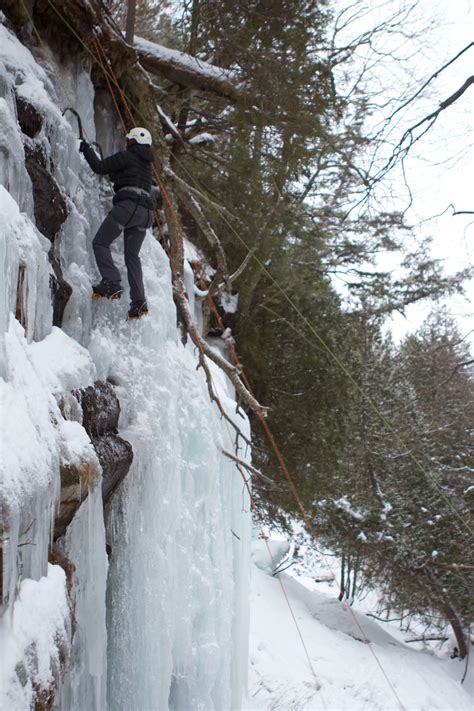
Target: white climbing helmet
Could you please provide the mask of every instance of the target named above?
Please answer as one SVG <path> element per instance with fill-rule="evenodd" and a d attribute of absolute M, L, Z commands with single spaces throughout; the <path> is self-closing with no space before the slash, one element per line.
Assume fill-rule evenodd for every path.
<path fill-rule="evenodd" d="M 138 144 L 152 145 L 152 137 L 150 132 L 146 129 L 142 127 L 136 127 L 132 128 L 126 136 L 126 138 L 130 140 L 135 140 Z"/>

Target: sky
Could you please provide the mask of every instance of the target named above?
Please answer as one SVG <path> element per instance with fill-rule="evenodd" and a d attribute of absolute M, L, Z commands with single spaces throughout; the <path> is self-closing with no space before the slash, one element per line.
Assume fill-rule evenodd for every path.
<path fill-rule="evenodd" d="M 441 113 L 433 127 L 411 150 L 404 164 L 404 171 L 396 170 L 388 176 L 381 192 L 390 205 L 406 211 L 406 220 L 413 225 L 416 239 L 432 237 L 432 255 L 441 260 L 447 273 L 451 274 L 474 263 L 474 215 L 453 216 L 453 206 L 457 210 L 474 210 L 474 146 L 473 123 L 474 89 L 473 84 L 458 101 Z M 474 0 L 358 0 L 353 3 L 340 0 L 339 8 L 344 9 L 353 6 L 363 13 L 357 29 L 364 31 L 401 8 L 416 5 L 401 28 L 390 36 L 385 33 L 378 42 L 377 49 L 401 58 L 400 62 L 388 57 L 382 58 L 372 71 L 370 85 L 378 94 L 379 103 L 392 102 L 395 106 L 406 93 L 413 94 L 428 77 L 474 40 Z M 473 72 L 474 46 L 432 82 L 418 99 L 397 115 L 387 136 L 395 143 L 407 128 L 436 109 L 440 103 L 456 91 Z M 474 279 L 465 285 L 466 297 L 451 297 L 443 301 L 458 321 L 461 334 L 466 335 L 474 347 L 474 332 L 468 335 L 474 327 Z M 396 340 L 417 329 L 432 308 L 432 302 L 407 308 L 405 315 L 397 314 L 390 319 L 390 327 Z M 375 126 L 386 114 L 386 107 L 373 115 Z M 369 50 L 362 50 L 359 59 L 360 63 L 369 57 Z"/>
<path fill-rule="evenodd" d="M 407 178 L 413 192 L 413 205 L 408 214 L 410 221 L 417 226 L 415 232 L 433 237 L 433 255 L 442 260 L 448 273 L 474 265 L 474 215 L 453 215 L 453 206 L 457 211 L 474 210 L 474 137 L 473 128 L 474 84 L 456 103 L 442 112 L 433 128 L 422 140 L 406 164 Z M 442 66 L 445 59 L 452 57 L 474 40 L 474 3 L 470 0 L 456 0 L 439 2 L 421 0 L 420 7 L 425 17 L 439 18 L 439 24 L 430 31 L 432 38 L 427 56 L 427 67 L 434 59 L 433 67 Z M 437 104 L 452 95 L 473 72 L 474 48 L 472 48 L 443 73 L 433 85 L 433 98 L 423 103 L 431 111 L 437 109 Z M 454 297 L 447 300 L 447 306 L 459 322 L 462 335 L 474 329 L 474 280 L 466 284 L 466 298 Z M 409 309 L 406 320 L 399 316 L 392 321 L 395 335 L 407 325 L 410 330 L 418 325 L 430 309 L 430 304 Z M 470 341 L 474 346 L 474 338 L 471 332 Z"/>

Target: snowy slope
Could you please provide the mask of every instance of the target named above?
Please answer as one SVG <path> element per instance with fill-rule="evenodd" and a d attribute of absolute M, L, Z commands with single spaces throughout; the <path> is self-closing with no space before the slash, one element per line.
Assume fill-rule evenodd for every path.
<path fill-rule="evenodd" d="M 243 707 L 247 711 L 263 710 L 282 711 L 404 711 L 466 711 L 473 707 L 473 698 L 460 683 L 464 670 L 464 663 L 413 649 L 397 640 L 386 628 L 355 609 L 356 622 L 345 606 L 337 601 L 334 590 L 327 589 L 323 592 L 309 589 L 296 579 L 285 573 L 276 578 L 267 570 L 253 565 L 251 593 L 250 663 L 249 696 Z M 361 642 L 361 628 L 371 644 Z M 264 550 L 259 550 L 260 561 L 264 556 Z M 259 541 L 256 546 L 261 549 L 262 545 Z"/>

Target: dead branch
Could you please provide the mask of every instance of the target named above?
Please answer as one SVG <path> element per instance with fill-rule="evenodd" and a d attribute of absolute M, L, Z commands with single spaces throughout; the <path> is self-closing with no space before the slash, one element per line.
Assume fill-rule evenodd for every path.
<path fill-rule="evenodd" d="M 441 67 L 434 72 L 413 95 L 393 111 L 386 121 L 386 123 L 392 121 L 396 114 L 400 112 L 416 99 L 433 80 L 437 78 L 443 71 L 460 58 L 463 54 L 474 46 L 474 42 L 471 42 Z"/>
<path fill-rule="evenodd" d="M 206 356 L 223 370 L 234 386 L 237 394 L 242 402 L 258 415 L 266 417 L 267 412 L 267 408 L 261 406 L 250 393 L 241 381 L 239 374 L 239 370 L 212 349 L 201 336 L 192 316 L 187 295 L 185 289 L 181 276 L 175 275 L 174 280 L 174 293 L 176 301 L 188 333 L 201 354 Z"/>
<path fill-rule="evenodd" d="M 382 179 L 399 160 L 403 161 L 404 158 L 408 153 L 411 147 L 425 135 L 433 125 L 442 111 L 446 109 L 456 102 L 474 82 L 474 74 L 466 80 L 462 86 L 445 100 L 440 103 L 437 109 L 418 121 L 418 122 L 405 131 L 398 143 L 394 149 L 391 156 L 384 167 L 371 179 L 370 184 L 371 186 Z M 415 132 L 423 127 L 423 129 L 415 136 Z"/>
<path fill-rule="evenodd" d="M 197 189 L 192 187 L 176 174 L 171 168 L 167 167 L 166 170 L 167 177 L 169 177 L 178 187 L 182 187 L 183 190 L 199 199 L 203 200 L 216 209 L 218 213 L 224 215 L 234 221 L 238 219 L 236 215 L 233 214 L 222 205 L 215 202 L 206 195 Z"/>
<path fill-rule="evenodd" d="M 366 616 L 370 617 L 377 620 L 385 623 L 396 622 L 401 622 L 405 619 L 410 616 L 411 613 L 408 613 L 400 617 L 394 618 L 383 618 L 376 615 L 372 613 L 366 613 Z"/>
<path fill-rule="evenodd" d="M 229 283 L 232 283 L 238 279 L 238 278 L 243 272 L 251 260 L 254 254 L 254 250 L 249 251 L 241 264 L 238 268 L 228 279 Z"/>
<path fill-rule="evenodd" d="M 203 369 L 206 375 L 208 391 L 211 402 L 215 402 L 221 415 L 233 428 L 236 434 L 236 443 L 241 436 L 247 446 L 252 447 L 252 443 L 242 432 L 236 424 L 225 411 L 218 397 L 214 391 L 212 385 L 212 375 L 205 357 L 203 353 L 200 351 L 199 359 L 200 365 Z"/>
<path fill-rule="evenodd" d="M 456 374 L 461 368 L 474 364 L 474 359 L 470 359 L 470 360 L 458 363 L 452 371 L 450 375 L 443 381 L 437 386 L 439 388 L 447 384 Z"/>
<path fill-rule="evenodd" d="M 401 144 L 408 135 L 412 135 L 414 131 L 422 125 L 428 122 L 433 122 L 441 112 L 457 101 L 474 82 L 474 75 L 471 75 L 464 83 L 461 87 L 445 100 L 441 102 L 437 110 L 422 119 L 416 124 L 405 132 L 401 142 Z"/>
<path fill-rule="evenodd" d="M 175 180 L 175 184 L 178 192 L 184 200 L 186 206 L 197 225 L 213 250 L 215 254 L 217 262 L 217 268 L 223 277 L 226 288 L 230 292 L 230 285 L 228 282 L 228 271 L 226 256 L 220 241 L 213 227 L 204 215 L 201 207 L 195 197 L 186 190 L 184 181 L 179 180 Z"/>
<path fill-rule="evenodd" d="M 222 452 L 225 456 L 229 458 L 238 464 L 244 467 L 253 474 L 261 478 L 266 481 L 266 482 L 275 486 L 275 482 L 258 470 L 249 464 L 242 460 L 237 457 L 226 450 L 223 449 Z"/>
<path fill-rule="evenodd" d="M 471 565 L 459 563 L 454 563 L 450 564 L 446 563 L 440 563 L 433 561 L 431 561 L 427 564 L 433 567 L 443 568 L 456 571 L 457 570 L 474 570 L 474 565 Z"/>
<path fill-rule="evenodd" d="M 445 636 L 437 636 L 425 637 L 423 636 L 419 638 L 405 640 L 405 643 L 425 642 L 432 641 L 440 641 L 444 642 L 448 641 L 449 638 Z"/>

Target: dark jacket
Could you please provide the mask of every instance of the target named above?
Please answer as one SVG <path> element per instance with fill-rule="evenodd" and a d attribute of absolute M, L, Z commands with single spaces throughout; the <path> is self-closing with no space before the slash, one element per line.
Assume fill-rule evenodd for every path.
<path fill-rule="evenodd" d="M 152 166 L 153 156 L 150 146 L 135 143 L 126 147 L 128 149 L 101 160 L 90 145 L 84 146 L 84 157 L 94 172 L 101 175 L 108 174 L 112 180 L 115 193 L 122 188 L 131 187 L 141 188 L 149 193 L 152 185 Z"/>

